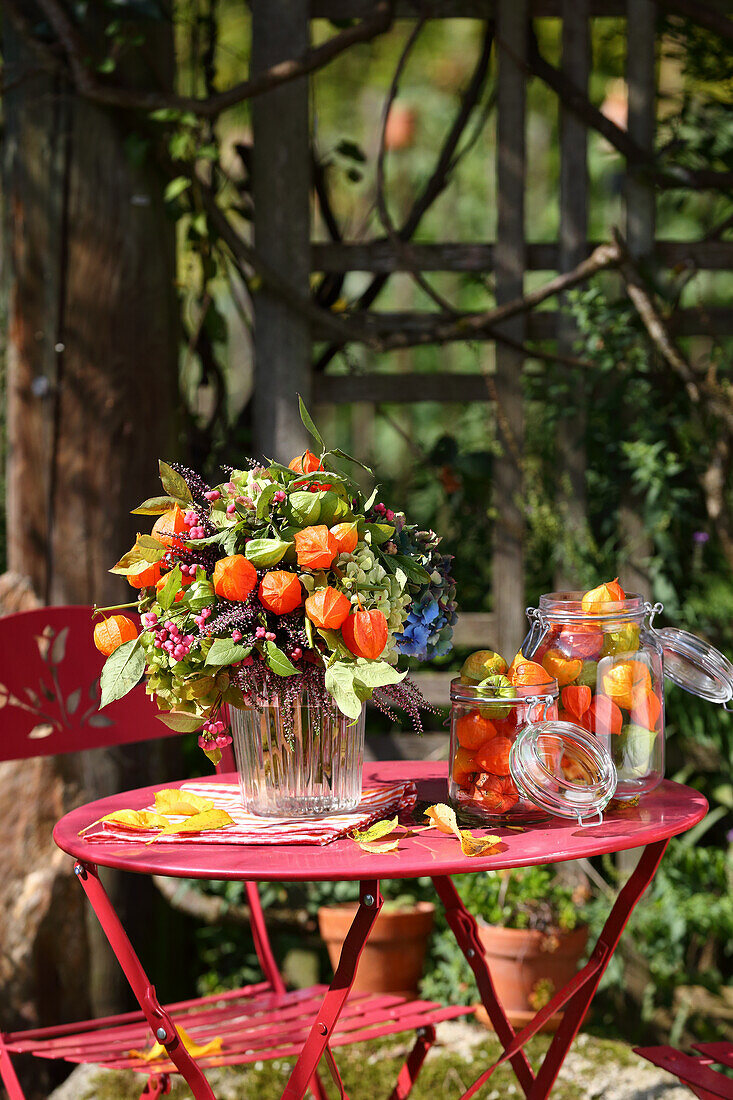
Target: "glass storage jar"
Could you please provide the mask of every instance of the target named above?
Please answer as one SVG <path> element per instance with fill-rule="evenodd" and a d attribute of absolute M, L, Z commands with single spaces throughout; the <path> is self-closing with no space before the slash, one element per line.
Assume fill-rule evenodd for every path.
<path fill-rule="evenodd" d="M 490 690 L 455 679 L 451 684 L 451 720 L 449 797 L 454 807 L 478 823 L 529 822 L 546 818 L 549 814 L 573 818 L 580 821 L 598 816 L 613 795 L 616 781 L 614 766 L 605 749 L 578 725 L 558 720 L 558 685 L 508 688 L 515 695 L 492 695 Z"/>
<path fill-rule="evenodd" d="M 577 723 L 596 737 L 612 756 L 618 775 L 616 798 L 631 799 L 652 791 L 664 777 L 664 676 L 702 697 L 725 704 L 733 698 L 733 667 L 722 654 L 694 635 L 674 628 L 655 630 L 652 621 L 663 605 L 651 605 L 638 594 L 627 594 L 623 600 L 594 603 L 577 590 L 541 595 L 538 609 L 526 609 L 531 626 L 520 652 L 525 659 L 539 663 L 557 680 L 560 691 L 559 717 Z"/>

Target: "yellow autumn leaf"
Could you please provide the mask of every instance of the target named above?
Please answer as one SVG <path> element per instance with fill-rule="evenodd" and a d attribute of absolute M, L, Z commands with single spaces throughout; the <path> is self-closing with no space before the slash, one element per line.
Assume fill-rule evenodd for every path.
<path fill-rule="evenodd" d="M 399 838 L 394 840 L 383 842 L 375 842 L 355 841 L 362 851 L 373 854 L 384 854 L 397 849 L 399 845 Z"/>
<path fill-rule="evenodd" d="M 398 817 L 396 816 L 391 819 L 383 819 L 362 830 L 354 830 L 351 835 L 353 840 L 359 843 L 370 843 L 379 840 L 393 832 L 398 825 Z"/>
<path fill-rule="evenodd" d="M 425 816 L 429 818 L 432 824 L 445 834 L 460 836 L 460 831 L 458 827 L 455 811 L 446 804 L 437 804 L 428 808 L 425 812 Z"/>
<path fill-rule="evenodd" d="M 179 823 L 167 821 L 160 835 L 178 833 L 210 831 L 222 828 L 235 823 L 227 812 L 221 809 L 212 809 L 192 816 Z"/>
<path fill-rule="evenodd" d="M 105 822 L 123 826 L 127 828 L 143 830 L 156 829 L 161 829 L 167 825 L 167 819 L 155 812 L 144 810 L 138 811 L 130 809 L 122 809 L 104 816 L 83 829 L 79 836 L 101 822 Z"/>
<path fill-rule="evenodd" d="M 221 1053 L 223 1044 L 222 1037 L 217 1037 L 202 1045 L 197 1044 L 190 1036 L 182 1026 L 178 1025 L 177 1030 L 184 1047 L 193 1058 L 201 1058 Z M 169 1055 L 166 1049 L 161 1043 L 156 1041 L 152 1048 L 147 1051 L 140 1051 L 132 1049 L 127 1052 L 129 1056 L 139 1058 L 148 1063 L 161 1060 L 168 1061 Z"/>
<path fill-rule="evenodd" d="M 214 808 L 214 802 L 210 799 L 205 798 L 189 792 L 177 789 L 166 789 L 155 792 L 155 808 L 160 814 L 189 816 L 208 811 Z"/>
<path fill-rule="evenodd" d="M 492 849 L 500 843 L 500 837 L 492 835 L 481 837 L 477 837 L 468 830 L 461 830 L 460 835 L 461 847 L 463 854 L 469 857 L 479 856 Z"/>

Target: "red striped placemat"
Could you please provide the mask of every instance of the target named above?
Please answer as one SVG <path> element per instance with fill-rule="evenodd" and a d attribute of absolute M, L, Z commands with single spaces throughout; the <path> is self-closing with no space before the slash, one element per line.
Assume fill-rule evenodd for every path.
<path fill-rule="evenodd" d="M 141 843 L 149 840 L 158 843 L 193 843 L 326 845 L 389 815 L 407 813 L 415 807 L 417 794 L 416 783 L 409 781 L 391 783 L 364 789 L 359 806 L 352 811 L 314 819 L 260 817 L 244 810 L 238 785 L 217 783 L 195 780 L 182 784 L 181 789 L 212 800 L 216 808 L 225 810 L 235 823 L 216 830 L 193 833 L 160 835 L 156 830 L 133 829 L 111 822 L 97 822 L 84 833 L 85 839 L 93 842 L 115 840 Z M 178 822 L 185 820 L 183 816 L 169 815 L 169 820 Z M 143 809 L 156 810 L 153 803 Z"/>

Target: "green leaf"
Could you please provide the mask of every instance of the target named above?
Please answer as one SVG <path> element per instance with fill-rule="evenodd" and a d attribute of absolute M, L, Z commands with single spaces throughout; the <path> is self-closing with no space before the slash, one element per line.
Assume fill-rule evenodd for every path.
<path fill-rule="evenodd" d="M 162 460 L 159 460 L 159 470 L 161 482 L 166 492 L 170 495 L 185 502 L 192 502 L 192 496 L 184 477 Z"/>
<path fill-rule="evenodd" d="M 233 664 L 242 660 L 251 653 L 251 647 L 242 645 L 226 638 L 216 638 L 212 645 L 205 662 L 206 666 L 216 665 L 224 666 Z"/>
<path fill-rule="evenodd" d="M 302 527 L 309 526 L 317 523 L 321 515 L 321 506 L 320 493 L 315 494 L 302 490 L 296 490 L 289 495 L 287 505 L 287 513 L 294 523 Z"/>
<path fill-rule="evenodd" d="M 302 423 L 311 436 L 315 439 L 321 451 L 325 450 L 325 444 L 306 407 L 300 394 L 298 394 L 299 410 Z"/>
<path fill-rule="evenodd" d="M 399 820 L 397 815 L 392 818 L 379 820 L 365 829 L 356 829 L 351 833 L 351 837 L 357 841 L 369 843 L 379 840 L 393 832 L 398 826 Z"/>
<path fill-rule="evenodd" d="M 204 717 L 184 712 L 172 711 L 167 713 L 159 713 L 157 716 L 160 721 L 173 730 L 184 733 L 194 732 L 202 727 L 204 721 Z"/>
<path fill-rule="evenodd" d="M 165 189 L 164 196 L 164 201 L 169 202 L 180 196 L 180 195 L 191 186 L 191 179 L 184 176 L 179 176 L 169 181 Z"/>
<path fill-rule="evenodd" d="M 280 491 L 280 487 L 278 483 L 274 482 L 270 482 L 264 488 L 257 499 L 256 508 L 256 517 L 261 520 L 265 518 L 269 513 L 272 500 L 276 492 Z"/>
<path fill-rule="evenodd" d="M 180 568 L 177 564 L 174 569 L 166 576 L 165 581 L 158 595 L 157 601 L 163 610 L 167 610 L 174 604 L 175 596 L 182 586 L 182 576 Z"/>
<path fill-rule="evenodd" d="M 100 709 L 127 694 L 140 681 L 145 669 L 145 655 L 139 637 L 126 642 L 116 649 L 106 660 L 101 675 L 101 694 Z"/>
<path fill-rule="evenodd" d="M 430 576 L 428 572 L 413 559 L 406 555 L 400 554 L 393 555 L 385 555 L 385 561 L 392 563 L 393 571 L 398 567 L 402 569 L 410 581 L 416 584 L 421 585 L 430 583 Z"/>
<path fill-rule="evenodd" d="M 365 531 L 371 535 L 371 539 L 372 545 L 378 546 L 388 541 L 395 532 L 394 526 L 388 524 L 378 523 L 365 523 Z"/>
<path fill-rule="evenodd" d="M 338 707 L 346 716 L 352 719 L 358 719 L 361 713 L 363 704 L 356 691 L 354 681 L 356 669 L 353 663 L 344 661 L 335 661 L 326 669 L 325 678 L 325 687 L 332 696 Z"/>
<path fill-rule="evenodd" d="M 131 514 L 150 515 L 162 515 L 177 504 L 181 504 L 181 501 L 170 496 L 157 496 L 146 499 L 143 503 L 133 510 Z"/>
<path fill-rule="evenodd" d="M 136 548 L 139 552 L 142 558 L 150 563 L 154 563 L 160 561 L 164 556 L 166 552 L 166 547 L 157 539 L 145 534 L 138 534 L 136 541 Z"/>
<path fill-rule="evenodd" d="M 208 759 L 211 761 L 214 766 L 218 766 L 221 760 L 222 756 L 221 750 L 218 748 L 207 750 L 203 750 Z"/>
<path fill-rule="evenodd" d="M 200 612 L 204 607 L 211 606 L 214 601 L 214 591 L 213 586 L 209 580 L 196 580 L 187 590 L 186 597 L 186 601 L 190 609 L 195 612 Z"/>
<path fill-rule="evenodd" d="M 252 539 L 245 547 L 245 557 L 259 568 L 277 564 L 293 544 L 277 539 L 266 539 Z"/>
<path fill-rule="evenodd" d="M 337 631 L 321 628 L 317 628 L 317 632 L 324 640 L 330 651 L 334 652 L 338 650 L 340 645 L 340 635 Z"/>
<path fill-rule="evenodd" d="M 338 448 L 333 448 L 324 454 L 324 459 L 329 455 L 334 455 L 352 463 L 357 465 L 368 473 L 373 476 L 373 470 L 357 459 Z"/>
<path fill-rule="evenodd" d="M 378 486 L 375 487 L 369 497 L 365 500 L 364 505 L 364 512 L 367 513 L 369 512 L 376 500 L 378 493 Z"/>
<path fill-rule="evenodd" d="M 309 648 L 314 649 L 313 625 L 310 619 L 306 615 L 305 620 L 305 630 Z"/>
<path fill-rule="evenodd" d="M 407 674 L 407 671 L 400 671 L 385 661 L 372 661 L 362 658 L 358 658 L 355 664 L 354 677 L 357 683 L 370 690 L 380 687 L 398 683 L 404 679 Z"/>
<path fill-rule="evenodd" d="M 273 642 L 268 640 L 266 644 L 267 663 L 269 668 L 277 675 L 284 677 L 300 674 L 300 670 L 295 667 L 285 653 L 276 646 Z"/>

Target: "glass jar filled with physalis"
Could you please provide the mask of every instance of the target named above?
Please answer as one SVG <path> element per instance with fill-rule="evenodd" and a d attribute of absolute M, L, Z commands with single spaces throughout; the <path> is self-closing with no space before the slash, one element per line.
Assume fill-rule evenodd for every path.
<path fill-rule="evenodd" d="M 614 793 L 616 779 L 614 766 L 606 749 L 579 724 L 558 718 L 558 684 L 539 663 L 516 660 L 510 669 L 500 655 L 486 650 L 472 654 L 463 665 L 460 676 L 451 682 L 451 723 L 449 796 L 454 807 L 470 820 L 482 824 L 534 822 L 553 816 L 571 818 L 582 823 L 597 820 Z"/>
<path fill-rule="evenodd" d="M 616 578 L 591 590 L 554 592 L 541 596 L 538 608 L 527 608 L 530 630 L 515 661 L 527 661 L 538 665 L 559 684 L 559 719 L 574 722 L 593 735 L 612 757 L 618 775 L 616 798 L 631 799 L 652 791 L 664 777 L 664 680 L 666 676 L 689 692 L 727 707 L 733 697 L 733 665 L 718 651 L 697 636 L 670 626 L 656 631 L 652 620 L 663 609 L 661 604 L 652 605 L 637 594 L 626 594 Z"/>

